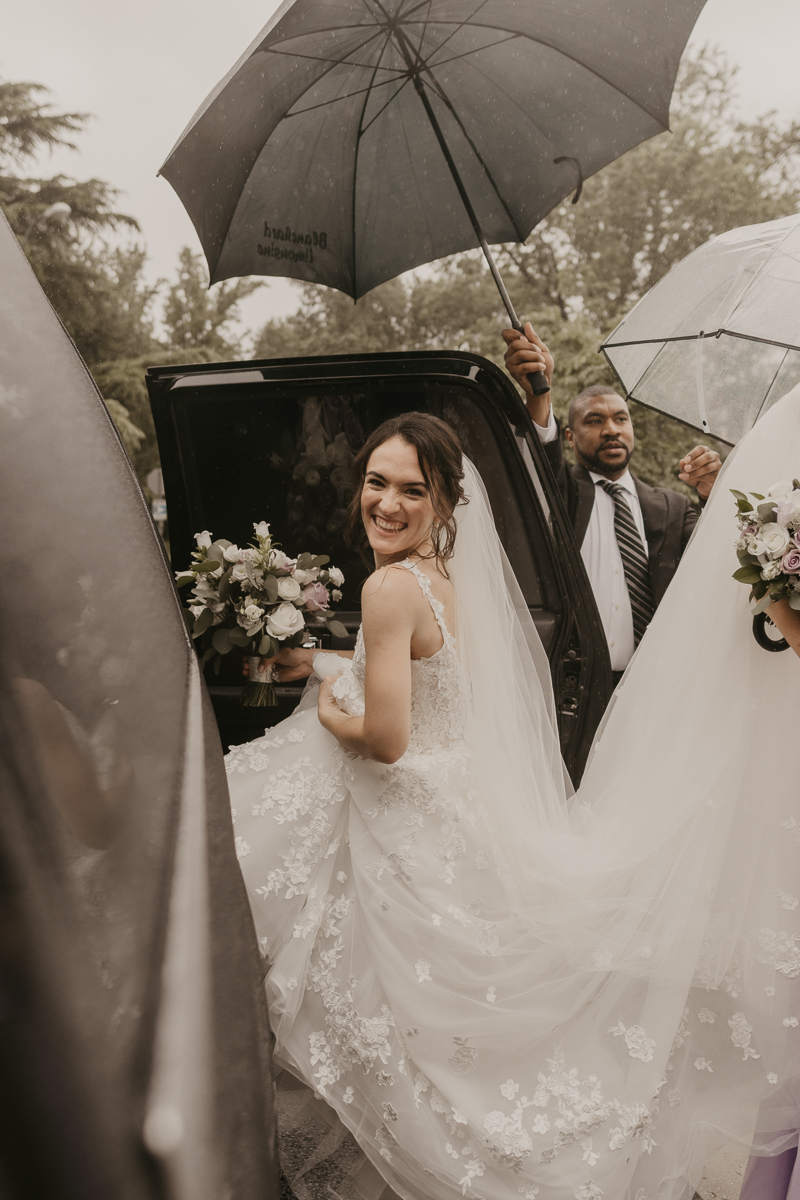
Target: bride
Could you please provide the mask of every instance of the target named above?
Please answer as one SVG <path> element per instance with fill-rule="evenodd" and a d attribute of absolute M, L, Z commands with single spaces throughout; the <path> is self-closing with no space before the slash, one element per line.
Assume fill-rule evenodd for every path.
<path fill-rule="evenodd" d="M 800 819 L 795 746 L 800 699 L 795 656 L 763 653 L 751 636 L 746 589 L 733 581 L 735 522 L 727 490 L 717 487 L 678 573 L 611 704 L 579 793 L 573 797 L 561 762 L 547 660 L 497 536 L 483 484 L 448 426 L 429 415 L 408 413 L 372 433 L 355 463 L 360 483 L 350 519 L 374 553 L 376 569 L 363 588 L 363 623 L 353 656 L 314 655 L 318 683 L 292 717 L 227 756 L 237 849 L 265 961 L 276 1059 L 299 1083 L 284 1111 L 283 1150 L 306 1160 L 309 1196 L 314 1163 L 324 1175 L 319 1194 L 373 1198 L 386 1186 L 407 1199 L 674 1200 L 690 1196 L 708 1154 L 727 1139 L 751 1145 L 758 1115 L 758 1152 L 776 1155 L 794 1143 L 780 1089 L 798 1074 Z M 729 486 L 758 491 L 800 466 L 800 388 L 759 422 L 725 465 Z M 287 673 L 311 673 L 311 651 L 288 651 L 280 659 Z"/>

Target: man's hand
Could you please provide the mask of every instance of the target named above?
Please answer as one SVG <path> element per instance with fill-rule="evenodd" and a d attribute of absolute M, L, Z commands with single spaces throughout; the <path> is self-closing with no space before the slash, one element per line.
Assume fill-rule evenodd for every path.
<path fill-rule="evenodd" d="M 524 391 L 528 410 L 535 423 L 543 428 L 547 426 L 550 414 L 551 400 L 549 391 L 541 396 L 534 396 L 528 378 L 530 374 L 541 371 L 545 374 L 548 384 L 552 385 L 554 362 L 552 355 L 528 322 L 525 326 L 525 337 L 512 329 L 505 329 L 502 335 L 507 344 L 505 355 L 505 365 L 514 380 Z"/>
<path fill-rule="evenodd" d="M 679 466 L 680 470 L 679 479 L 695 488 L 700 498 L 704 500 L 708 498 L 722 464 L 718 453 L 703 445 L 699 445 L 690 451 L 680 462 Z"/>

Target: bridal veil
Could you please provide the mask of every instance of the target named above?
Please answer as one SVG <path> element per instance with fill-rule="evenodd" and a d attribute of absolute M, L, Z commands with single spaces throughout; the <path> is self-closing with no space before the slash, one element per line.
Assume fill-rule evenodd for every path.
<path fill-rule="evenodd" d="M 508 1029 L 519 1038 L 520 1064 L 542 1054 L 542 1066 L 528 1085 L 534 1131 L 549 1128 L 549 1136 L 535 1139 L 540 1166 L 525 1165 L 547 1195 L 673 1200 L 690 1194 L 709 1152 L 731 1138 L 773 1154 L 798 1142 L 792 1083 L 800 1073 L 800 800 L 796 746 L 800 715 L 800 664 L 792 653 L 766 653 L 753 639 L 746 588 L 734 581 L 735 508 L 729 489 L 765 491 L 775 481 L 800 475 L 800 387 L 776 404 L 729 456 L 676 576 L 609 708 L 578 794 L 570 799 L 561 764 L 546 657 L 494 529 L 486 495 L 474 469 L 466 463 L 468 504 L 458 510 L 459 532 L 450 571 L 458 598 L 458 644 L 471 688 L 472 720 L 469 737 L 485 838 L 504 882 L 510 919 L 498 926 L 500 956 L 495 959 Z M 575 1188 L 578 1154 L 586 1164 L 584 1183 Z"/>

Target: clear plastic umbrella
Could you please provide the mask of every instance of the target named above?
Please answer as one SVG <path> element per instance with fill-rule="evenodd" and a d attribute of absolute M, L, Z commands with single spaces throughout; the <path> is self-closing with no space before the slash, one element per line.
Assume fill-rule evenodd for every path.
<path fill-rule="evenodd" d="M 520 326 L 487 244 L 524 240 L 537 222 L 587 177 L 637 144 L 668 128 L 669 105 L 681 53 L 705 0 L 625 0 L 460 0 L 297 0 L 283 5 L 248 50 L 202 105 L 161 169 L 193 220 L 209 263 L 212 282 L 243 275 L 286 276 L 332 286 L 356 298 L 397 274 L 444 256 L 478 246 L 483 249 L 514 327 Z"/>
<path fill-rule="evenodd" d="M 800 381 L 800 214 L 761 224 L 742 227 L 716 237 L 687 256 L 640 301 L 609 337 L 602 349 L 631 398 L 732 444 L 737 442 L 761 415 Z"/>

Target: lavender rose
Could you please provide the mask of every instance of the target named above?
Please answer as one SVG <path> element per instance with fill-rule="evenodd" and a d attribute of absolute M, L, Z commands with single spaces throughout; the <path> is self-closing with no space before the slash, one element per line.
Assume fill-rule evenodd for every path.
<path fill-rule="evenodd" d="M 800 548 L 792 547 L 784 556 L 781 562 L 781 570 L 787 574 L 791 574 L 800 575 Z"/>
<path fill-rule="evenodd" d="M 324 585 L 317 582 L 308 585 L 302 592 L 302 598 L 306 608 L 310 611 L 315 611 L 329 608 L 329 598 L 327 590 Z"/>

